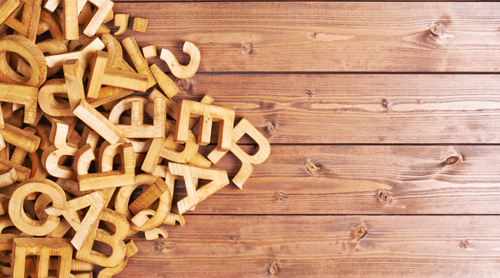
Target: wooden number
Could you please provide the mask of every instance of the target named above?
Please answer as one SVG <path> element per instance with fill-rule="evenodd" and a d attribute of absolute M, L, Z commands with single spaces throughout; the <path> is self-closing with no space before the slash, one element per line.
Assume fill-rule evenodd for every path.
<path fill-rule="evenodd" d="M 261 164 L 269 157 L 271 149 L 270 144 L 266 137 L 259 132 L 247 119 L 243 118 L 235 127 L 233 130 L 232 143 L 230 151 L 241 161 L 242 165 L 239 171 L 233 179 L 233 183 L 242 189 L 244 183 L 250 176 L 253 170 L 252 164 Z M 250 155 L 243 150 L 237 143 L 245 134 L 249 135 L 258 145 L 258 149 L 257 153 Z M 207 157 L 215 164 L 225 155 L 226 151 L 213 150 Z"/>
<path fill-rule="evenodd" d="M 129 37 L 121 41 L 123 46 L 129 55 L 137 71 L 142 74 L 146 75 L 148 81 L 147 85 L 147 89 L 148 89 L 155 85 L 156 81 L 149 68 L 149 65 L 146 59 L 144 58 L 138 45 L 134 38 Z"/>
<path fill-rule="evenodd" d="M 38 274 L 36 277 L 40 278 L 49 277 L 50 257 L 56 256 L 59 257 L 59 266 L 57 270 L 57 277 L 62 278 L 70 277 L 73 249 L 68 239 L 56 238 L 15 238 L 13 248 L 13 259 L 14 263 L 13 268 L 13 277 L 25 277 L 26 262 L 27 256 L 38 256 L 36 270 Z"/>
<path fill-rule="evenodd" d="M 165 137 L 166 119 L 167 116 L 166 111 L 167 107 L 165 99 L 157 98 L 154 101 L 154 106 L 153 113 L 148 113 L 153 120 L 153 125 L 144 124 L 143 119 L 144 106 L 149 102 L 148 99 L 141 97 L 129 97 L 123 99 L 114 106 L 109 115 L 109 120 L 116 126 L 123 131 L 124 137 L 131 138 L 152 138 Z M 121 115 L 130 108 L 132 117 L 130 125 L 119 124 Z"/>
<path fill-rule="evenodd" d="M 99 220 L 113 224 L 115 228 L 114 235 L 104 230 L 99 228 L 91 230 L 88 239 L 84 243 L 81 249 L 76 252 L 76 258 L 80 260 L 105 267 L 115 267 L 125 258 L 126 252 L 126 246 L 123 241 L 129 232 L 130 226 L 125 216 L 117 212 L 107 208 L 104 208 L 100 217 Z M 92 249 L 95 240 L 101 242 L 108 244 L 112 248 L 112 252 L 110 256 L 108 256 Z"/>
<path fill-rule="evenodd" d="M 95 35 L 98 29 L 105 20 L 108 15 L 112 9 L 114 3 L 109 0 L 87 0 L 97 7 L 97 8 L 92 15 L 92 17 L 88 23 L 83 26 L 83 32 L 86 36 L 91 37 Z M 83 5 L 88 1 L 78 1 L 84 3 L 82 4 L 79 3 L 79 8 L 80 6 L 79 13 L 83 9 Z"/>
<path fill-rule="evenodd" d="M 122 169 L 114 171 L 109 171 L 91 174 L 79 175 L 78 178 L 80 188 L 80 191 L 101 189 L 105 188 L 129 185 L 131 184 L 135 184 L 135 161 L 133 147 L 129 142 L 124 144 L 120 144 L 122 163 Z"/>
<path fill-rule="evenodd" d="M 172 74 L 176 77 L 180 79 L 187 79 L 193 77 L 197 71 L 200 63 L 201 57 L 199 49 L 191 42 L 185 41 L 183 48 L 183 52 L 184 52 L 190 55 L 190 61 L 188 65 L 184 66 L 179 63 L 173 54 L 173 53 L 166 49 L 162 49 L 160 58 L 166 62 Z"/>
<path fill-rule="evenodd" d="M 97 51 L 93 59 L 91 60 L 92 68 L 89 78 L 87 98 L 97 98 L 99 94 L 99 91 L 102 85 L 106 85 L 128 89 L 138 91 L 145 92 L 147 89 L 147 77 L 143 74 L 120 70 L 113 68 L 107 67 L 108 59 L 108 54 L 105 52 Z"/>
<path fill-rule="evenodd" d="M 187 197 L 184 198 L 177 203 L 178 214 L 182 214 L 193 207 L 197 204 L 213 194 L 228 184 L 230 184 L 226 170 L 201 168 L 177 163 L 168 163 L 168 171 L 166 177 L 166 183 L 169 184 L 174 182 L 176 176 L 182 178 L 185 183 L 187 193 Z M 198 190 L 198 179 L 207 179 L 212 181 Z"/>
<path fill-rule="evenodd" d="M 58 216 L 63 215 L 64 217 L 76 232 L 76 233 L 71 242 L 76 249 L 79 251 L 92 230 L 96 228 L 100 215 L 105 204 L 105 197 L 103 191 L 96 191 L 94 192 L 74 199 L 66 202 L 64 209 L 59 209 L 52 207 L 45 209 L 46 213 L 49 215 Z M 80 221 L 79 216 L 76 212 L 88 207 L 89 208 L 83 220 Z"/>
<path fill-rule="evenodd" d="M 60 219 L 55 216 L 49 216 L 45 219 L 37 220 L 32 219 L 24 212 L 24 201 L 27 196 L 35 192 L 40 192 L 47 195 L 52 201 L 52 206 L 60 209 L 64 209 L 66 197 L 63 189 L 55 183 L 49 180 L 45 180 L 41 181 L 37 180 L 27 180 L 19 185 L 13 193 L 9 202 L 9 208 L 8 210 L 11 220 L 18 229 L 27 234 L 38 236 L 43 236 L 48 234 L 54 230 L 59 225 Z"/>
<path fill-rule="evenodd" d="M 119 27 L 118 31 L 115 32 L 114 35 L 120 35 L 124 33 L 127 30 L 129 18 L 129 14 L 115 14 L 114 21 L 114 26 Z"/>
<path fill-rule="evenodd" d="M 47 64 L 44 56 L 40 49 L 35 45 L 36 44 L 23 36 L 15 35 L 4 36 L 0 41 L 0 81 L 10 84 L 25 85 L 25 86 L 38 87 L 46 81 L 47 73 Z M 26 60 L 26 61 L 31 68 L 31 76 L 29 77 L 22 76 L 13 70 L 8 63 L 7 52 L 11 52 L 15 53 Z"/>
<path fill-rule="evenodd" d="M 188 100 L 181 100 L 179 104 L 177 123 L 175 133 L 175 140 L 179 142 L 186 142 L 189 135 L 189 125 L 191 116 L 201 117 L 199 125 L 198 144 L 203 145 L 207 145 L 210 143 L 212 124 L 213 121 L 222 121 L 222 122 L 219 128 L 219 133 L 217 149 L 224 151 L 230 150 L 231 144 L 231 140 L 235 114 L 234 110 L 218 106 L 210 105 Z"/>
<path fill-rule="evenodd" d="M 95 52 L 104 49 L 105 47 L 104 43 L 97 37 L 95 37 L 84 46 L 81 50 L 77 51 L 60 54 L 45 57 L 46 64 L 49 68 L 61 66 L 63 65 L 65 61 L 73 59 L 78 59 L 80 63 L 80 73 L 84 74 L 89 60 L 94 56 Z"/>
<path fill-rule="evenodd" d="M 19 34 L 33 42 L 35 42 L 37 34 L 41 11 L 42 0 L 21 0 L 23 6 L 21 22 L 14 16 L 15 13 L 4 21 L 5 24 L 19 33 Z"/>
<path fill-rule="evenodd" d="M 166 183 L 160 178 L 152 175 L 142 174 L 136 177 L 136 184 L 121 187 L 115 202 L 115 209 L 122 214 L 131 219 L 134 224 L 131 228 L 134 230 L 147 231 L 152 229 L 162 224 L 162 223 L 169 214 L 172 202 L 174 186 L 173 182 Z M 129 205 L 130 198 L 134 190 L 141 185 L 149 185 L 148 189 L 141 194 L 136 200 Z M 152 205 L 159 198 L 159 202 L 158 209 L 154 212 L 153 217 L 142 216 L 138 214 Z M 137 214 L 134 217 L 131 213 Z"/>
<path fill-rule="evenodd" d="M 4 84 L 0 83 L 0 101 L 5 102 L 14 103 L 24 105 L 24 122 L 28 124 L 34 125 L 36 116 L 37 109 L 37 105 L 38 89 L 35 87 L 26 86 L 9 84 Z"/>
<path fill-rule="evenodd" d="M 76 179 L 76 174 L 74 170 L 69 166 L 61 165 L 60 162 L 61 158 L 65 156 L 74 156 L 78 150 L 78 146 L 73 143 L 67 142 L 67 139 L 69 131 L 69 125 L 62 121 L 57 119 L 53 119 L 53 124 L 50 136 L 53 143 L 54 144 L 45 149 L 42 155 L 42 163 L 45 168 L 50 175 L 61 178 L 68 179 Z"/>

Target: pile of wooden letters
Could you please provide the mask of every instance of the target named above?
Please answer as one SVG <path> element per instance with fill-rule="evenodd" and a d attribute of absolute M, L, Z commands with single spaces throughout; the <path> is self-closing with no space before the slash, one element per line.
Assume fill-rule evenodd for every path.
<path fill-rule="evenodd" d="M 118 30 L 114 34 L 122 35 L 128 28 L 129 14 L 114 14 L 112 0 L 2 0 L 0 4 L 0 186 L 0 277 L 93 277 L 94 264 L 100 267 L 98 278 L 110 277 L 124 269 L 127 259 L 138 252 L 138 247 L 127 237 L 142 231 L 148 241 L 168 236 L 162 225 L 185 224 L 182 214 L 230 183 L 227 171 L 213 167 L 229 151 L 241 161 L 241 168 L 231 181 L 240 189 L 253 171 L 252 165 L 264 162 L 270 154 L 270 143 L 245 117 L 235 123 L 235 110 L 212 105 L 213 99 L 206 94 L 200 102 L 181 98 L 175 82 L 156 64 L 149 65 L 148 59 L 157 56 L 155 45 L 147 46 L 141 50 L 133 37 L 118 41 L 112 34 L 112 22 Z M 186 41 L 182 50 L 190 56 L 189 65 L 181 65 L 170 51 L 163 49 L 160 56 L 177 80 L 192 78 L 198 69 L 201 58 L 199 48 Z M 249 155 L 237 142 L 246 134 L 258 144 L 258 152 Z M 219 122 L 217 145 L 205 155 L 200 154 L 200 146 L 211 147 L 212 122 Z M 175 180 L 184 181 L 186 196 L 173 202 Z M 148 19 L 134 18 L 133 32 L 146 32 Z M 108 245 L 108 252 L 100 252 L 99 243 Z M 208 180 L 208 184 L 198 187 L 199 180 Z M 124 58 L 125 51 L 130 58 L 131 65 Z"/>

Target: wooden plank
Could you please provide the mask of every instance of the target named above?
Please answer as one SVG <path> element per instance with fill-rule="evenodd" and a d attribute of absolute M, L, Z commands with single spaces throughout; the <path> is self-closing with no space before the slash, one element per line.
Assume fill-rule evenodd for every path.
<path fill-rule="evenodd" d="M 134 240 L 139 248 L 139 253 L 130 259 L 125 271 L 114 277 L 270 277 L 272 272 L 279 277 L 464 277 L 497 277 L 500 257 L 500 216 L 208 216 L 202 216 L 186 216 L 186 227 L 168 227 L 169 239 L 156 241 Z M 366 233 L 355 233 L 357 226 L 364 226 Z M 271 272 L 270 267 L 274 262 L 277 266 Z"/>
<path fill-rule="evenodd" d="M 231 184 L 197 205 L 194 214 L 498 214 L 500 203 L 500 173 L 497 168 L 500 163 L 500 146 L 273 146 L 268 160 L 263 164 L 254 166 L 254 172 L 241 190 Z M 237 160 L 231 155 L 227 155 L 215 167 L 228 168 L 230 180 L 240 166 Z M 186 196 L 183 183 L 178 182 L 174 191 L 174 200 L 179 200 Z M 253 152 L 249 147 L 246 151 Z"/>
<path fill-rule="evenodd" d="M 245 115 L 272 143 L 295 144 L 299 143 L 320 144 L 345 143 L 392 144 L 423 144 L 500 143 L 500 104 L 498 96 L 500 91 L 500 75 L 469 75 L 347 74 L 198 74 L 192 80 L 176 82 L 182 91 L 176 99 L 186 98 L 200 100 L 205 93 L 215 98 L 215 104 L 235 109 L 237 118 Z"/>
<path fill-rule="evenodd" d="M 181 52 L 184 39 L 193 42 L 200 48 L 202 60 L 199 71 L 208 72 L 305 72 L 471 72 L 497 72 L 500 68 L 500 38 L 497 33 L 500 22 L 500 3 L 465 3 L 419 2 L 412 3 L 372 2 L 271 2 L 231 3 L 223 2 L 201 3 L 143 3 L 140 10 L 135 3 L 117 3 L 114 9 L 116 13 L 128 13 L 137 17 L 149 18 L 148 33 L 128 31 L 120 37 L 135 36 L 141 47 L 152 44 L 172 50 L 181 61 L 187 64 L 189 57 Z M 433 25 L 439 27 L 434 29 L 434 35 L 430 30 Z"/>

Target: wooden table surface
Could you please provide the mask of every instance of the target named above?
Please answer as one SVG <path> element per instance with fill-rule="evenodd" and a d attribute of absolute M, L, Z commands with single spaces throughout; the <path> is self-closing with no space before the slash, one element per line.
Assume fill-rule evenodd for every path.
<path fill-rule="evenodd" d="M 200 47 L 202 59 L 199 72 L 194 78 L 177 83 L 182 91 L 180 97 L 198 100 L 205 94 L 213 95 L 216 104 L 236 109 L 238 117 L 246 116 L 272 142 L 272 154 L 264 164 L 255 166 L 253 174 L 242 191 L 230 185 L 197 206 L 196 211 L 185 214 L 186 226 L 168 227 L 169 238 L 149 242 L 136 235 L 139 253 L 130 259 L 126 270 L 115 277 L 382 277 L 500 277 L 500 76 L 496 74 L 500 67 L 500 2 L 186 2 L 116 1 L 114 12 L 149 18 L 148 33 L 128 31 L 120 37 L 134 36 L 141 47 L 156 43 L 158 48 L 168 48 L 185 64 L 190 58 L 180 50 L 186 39 Z M 228 168 L 233 176 L 239 165 L 235 158 L 226 157 L 217 166 Z M 174 194 L 178 200 L 185 193 L 179 185 Z M 166 70 L 166 65 L 159 60 L 153 60 Z M 252 144 L 245 147 L 252 152 Z"/>

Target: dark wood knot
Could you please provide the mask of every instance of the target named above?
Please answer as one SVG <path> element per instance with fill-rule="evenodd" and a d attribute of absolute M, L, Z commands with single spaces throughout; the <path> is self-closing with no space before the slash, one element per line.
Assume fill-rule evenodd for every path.
<path fill-rule="evenodd" d="M 353 233 L 354 238 L 356 239 L 360 239 L 367 235 L 367 229 L 362 225 L 358 225 L 358 226 L 354 228 Z"/>
<path fill-rule="evenodd" d="M 392 198 L 392 196 L 390 192 L 384 190 L 380 190 L 378 196 L 379 200 L 381 200 L 383 202 L 389 202 Z"/>
<path fill-rule="evenodd" d="M 430 31 L 432 35 L 437 36 L 442 36 L 444 32 L 444 29 L 442 25 L 434 23 L 432 23 L 429 28 Z"/>
<path fill-rule="evenodd" d="M 279 265 L 277 261 L 273 261 L 269 267 L 269 271 L 272 275 L 276 274 L 279 270 Z"/>

